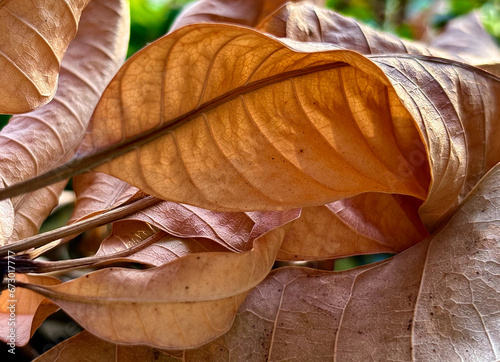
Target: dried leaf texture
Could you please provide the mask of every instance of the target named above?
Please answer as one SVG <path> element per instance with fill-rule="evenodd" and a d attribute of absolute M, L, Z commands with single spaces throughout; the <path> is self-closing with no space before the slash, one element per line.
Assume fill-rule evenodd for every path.
<path fill-rule="evenodd" d="M 182 360 L 193 361 L 211 358 L 218 360 L 242 360 L 249 359 L 274 361 L 292 359 L 307 360 L 362 361 L 368 360 L 467 361 L 496 361 L 500 356 L 500 343 L 498 305 L 500 298 L 500 282 L 498 266 L 500 262 L 498 212 L 500 205 L 500 167 L 496 166 L 479 184 L 464 201 L 448 224 L 431 237 L 387 261 L 339 273 L 331 273 L 302 268 L 286 268 L 276 270 L 250 293 L 240 310 L 233 326 L 227 334 L 198 350 L 186 351 Z"/>
<path fill-rule="evenodd" d="M 260 24 L 257 29 L 281 38 L 285 38 L 303 42 L 328 43 L 338 47 L 353 50 L 365 55 L 374 54 L 416 54 L 432 56 L 453 56 L 435 49 L 430 49 L 419 43 L 401 39 L 391 34 L 375 30 L 351 18 L 343 16 L 333 11 L 317 7 L 306 2 L 296 4 L 288 3 L 279 8 Z"/>
<path fill-rule="evenodd" d="M 478 13 L 472 12 L 467 15 L 451 20 L 447 25 L 444 31 L 429 42 L 431 46 L 457 55 L 470 64 L 474 65 L 500 76 L 500 51 L 494 39 L 489 35 L 480 21 Z"/>
<path fill-rule="evenodd" d="M 60 308 L 41 295 L 26 289 L 20 288 L 16 288 L 12 295 L 8 289 L 4 290 L 0 295 L 0 340 L 6 343 L 10 343 L 10 328 L 15 328 L 15 344 L 18 346 L 23 346 L 27 344 L 36 330 L 48 316 L 55 312 Z M 15 274 L 16 281 L 35 283 L 39 285 L 56 285 L 60 283 L 58 279 L 48 276 L 24 274 Z M 15 325 L 12 325 L 11 315 L 11 311 L 15 315 L 14 320 Z M 14 305 L 15 309 L 8 309 Z"/>
<path fill-rule="evenodd" d="M 91 2 L 82 15 L 79 32 L 66 53 L 62 65 L 57 94 L 50 103 L 30 113 L 13 117 L 10 122 L 0 133 L 0 174 L 5 184 L 10 185 L 33 177 L 63 163 L 73 156 L 86 130 L 92 112 L 106 86 L 123 62 L 126 50 L 128 35 L 128 7 L 124 1 L 109 2 L 104 0 Z M 57 203 L 59 194 L 64 186 L 64 182 L 12 199 L 15 215 L 13 232 L 7 243 L 35 234 L 43 220 Z"/>
<path fill-rule="evenodd" d="M 427 199 L 421 207 L 419 213 L 425 225 L 432 230 L 452 214 L 455 207 L 477 183 L 488 170 L 500 161 L 500 147 L 497 140 L 499 136 L 500 98 L 500 78 L 465 64 L 432 58 L 421 58 L 417 56 L 394 56 L 374 55 L 370 57 L 387 75 L 404 105 L 409 110 L 422 133 L 428 150 L 432 179 Z M 407 155 L 410 160 L 411 169 L 424 161 L 425 155 L 411 150 Z"/>
<path fill-rule="evenodd" d="M 173 31 L 187 25 L 201 23 L 230 23 L 253 27 L 260 23 L 262 20 L 281 6 L 286 3 L 286 0 L 214 0 L 200 0 L 189 5 L 181 12 L 172 25 L 170 31 Z M 324 4 L 324 0 L 317 0 L 313 1 L 318 5 Z"/>
<path fill-rule="evenodd" d="M 75 177 L 73 181 L 73 186 L 77 200 L 71 219 L 68 223 L 72 223 L 98 214 L 131 201 L 143 194 L 138 189 L 120 180 L 108 175 L 100 173 L 89 172 Z"/>
<path fill-rule="evenodd" d="M 277 259 L 282 260 L 310 260 L 336 258 L 353 255 L 381 253 L 396 253 L 404 250 L 422 240 L 429 235 L 418 214 L 418 209 L 421 203 L 414 198 L 391 194 L 366 193 L 356 196 L 321 206 L 303 208 L 299 219 L 293 222 L 292 226 L 288 229 Z"/>
<path fill-rule="evenodd" d="M 64 362 L 72 360 L 77 361 L 85 359 L 92 362 L 107 362 L 111 361 L 124 362 L 144 361 L 167 362 L 183 361 L 183 352 L 169 352 L 146 346 L 135 346 L 119 345 L 105 341 L 94 336 L 86 331 L 82 331 L 76 335 L 60 343 L 56 346 L 34 360 L 34 362 Z"/>
<path fill-rule="evenodd" d="M 279 209 L 322 204 L 364 192 L 375 191 L 400 193 L 425 199 L 429 180 L 429 172 L 426 162 L 413 166 L 406 157 L 413 152 L 427 156 L 413 119 L 402 105 L 384 74 L 374 64 L 358 54 L 348 51 L 314 52 L 299 43 L 296 51 L 258 32 L 233 26 L 205 24 L 185 27 L 154 43 L 129 60 L 107 89 L 95 113 L 81 152 L 87 154 L 135 136 L 143 143 L 159 138 L 140 147 L 133 143 L 124 147 L 136 147 L 134 151 L 96 168 L 126 181 L 155 196 L 214 210 L 229 211 Z M 175 129 L 164 129 L 174 123 Z"/>
<path fill-rule="evenodd" d="M 284 235 L 286 224 L 298 216 L 298 210 L 282 213 L 274 213 L 274 219 L 267 218 L 268 232 L 257 239 L 252 250 L 241 254 L 229 253 L 199 253 L 181 258 L 160 267 L 147 270 L 118 269 L 110 268 L 94 272 L 55 287 L 49 287 L 30 284 L 29 288 L 51 299 L 69 314 L 88 331 L 105 339 L 120 343 L 137 344 L 146 344 L 162 348 L 191 348 L 202 345 L 226 332 L 230 328 L 237 310 L 249 291 L 267 275 L 273 264 Z"/>
<path fill-rule="evenodd" d="M 498 48 L 473 14 L 453 22 L 447 30 L 431 44 L 435 48 L 427 48 L 421 44 L 400 39 L 392 35 L 374 30 L 329 10 L 322 9 L 306 4 L 288 4 L 279 9 L 260 25 L 259 29 L 277 36 L 300 41 L 328 43 L 368 55 L 381 67 L 394 85 L 399 96 L 416 120 L 426 139 L 434 179 L 426 202 L 419 211 L 427 228 L 434 229 L 439 222 L 449 216 L 452 210 L 477 182 L 499 160 L 499 154 L 491 136 L 496 137 L 497 129 L 499 90 L 498 78 L 450 62 L 419 58 L 418 55 L 429 55 L 480 64 L 480 59 L 497 59 Z M 425 163 L 423 153 L 413 153 L 410 165 Z M 391 60 L 384 65 L 377 61 L 378 56 Z M 406 56 L 402 55 L 411 53 L 416 57 Z M 455 139 L 460 133 L 462 140 Z"/>
<path fill-rule="evenodd" d="M 49 1 L 43 0 L 3 0 L 0 4 L 0 70 L 0 84 L 4 85 L 0 88 L 0 113 L 16 113 L 27 112 L 48 102 L 55 95 L 61 61 L 68 46 L 77 33 L 82 10 L 86 7 L 90 0 Z"/>
<path fill-rule="evenodd" d="M 95 355 L 97 362 L 121 352 L 124 359 L 141 354 L 168 361 L 231 360 L 282 360 L 286 359 L 352 361 L 397 359 L 401 360 L 492 361 L 500 357 L 499 323 L 497 309 L 500 296 L 498 226 L 500 199 L 500 167 L 498 166 L 484 178 L 459 207 L 455 215 L 443 229 L 424 241 L 387 261 L 339 273 L 330 273 L 301 268 L 285 268 L 274 271 L 251 292 L 239 311 L 233 326 L 225 335 L 198 349 L 174 352 L 165 352 L 139 346 L 122 346 L 101 341 L 86 331 L 60 344 L 37 360 L 48 361 L 59 356 L 70 359 L 80 355 L 90 345 L 100 345 Z"/>

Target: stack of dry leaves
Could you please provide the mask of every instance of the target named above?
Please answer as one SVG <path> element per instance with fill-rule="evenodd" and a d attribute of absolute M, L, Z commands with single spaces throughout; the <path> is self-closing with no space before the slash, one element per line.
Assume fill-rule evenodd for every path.
<path fill-rule="evenodd" d="M 60 307 L 86 330 L 53 348 L 36 361 L 183 360 L 270 360 L 335 361 L 398 360 L 494 361 L 500 359 L 500 165 L 500 79 L 497 75 L 500 53 L 473 15 L 458 20 L 428 46 L 384 34 L 308 2 L 199 0 L 182 13 L 169 34 L 143 49 L 122 65 L 128 38 L 128 14 L 125 0 L 0 1 L 0 112 L 19 113 L 0 133 L 0 197 L 0 253 L 15 262 L 16 346 L 26 345 L 43 320 Z M 94 256 L 70 261 L 29 261 L 82 231 L 113 220 L 113 229 Z M 271 269 L 275 261 L 319 260 L 384 252 L 398 253 L 393 259 L 338 273 L 295 267 Z M 76 208 L 70 225 L 45 235 L 34 235 L 56 203 L 68 177 L 75 176 Z M 0 337 L 9 344 L 9 292 L 5 289 L 0 298 Z M 65 283 L 45 273 L 80 267 L 100 267 Z M 145 265 L 143 269 L 112 266 L 118 262 Z"/>

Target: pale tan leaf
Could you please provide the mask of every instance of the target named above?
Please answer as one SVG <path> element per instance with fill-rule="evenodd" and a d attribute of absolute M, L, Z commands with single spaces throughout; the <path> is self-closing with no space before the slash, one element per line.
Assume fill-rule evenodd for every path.
<path fill-rule="evenodd" d="M 83 13 L 78 34 L 66 52 L 63 62 L 56 96 L 50 103 L 30 113 L 13 117 L 0 133 L 0 175 L 7 186 L 32 177 L 65 162 L 73 156 L 86 130 L 92 111 L 102 92 L 123 61 L 126 51 L 128 32 L 128 6 L 125 1 L 112 2 L 99 0 L 90 3 Z M 11 200 L 16 214 L 8 244 L 36 233 L 42 222 L 57 203 L 59 194 L 64 186 L 64 182 Z M 5 11 L 6 7 L 0 6 L 0 11 Z M 11 0 L 12 5 L 19 3 Z M 38 62 L 30 62 L 38 66 Z"/>
<path fill-rule="evenodd" d="M 500 49 L 494 40 L 486 30 L 480 20 L 477 12 L 472 12 L 464 16 L 451 20 L 447 25 L 444 31 L 435 38 L 431 40 L 430 45 L 438 49 L 441 49 L 461 57 L 465 61 L 500 76 Z"/>
<path fill-rule="evenodd" d="M 425 238 L 429 234 L 419 218 L 418 209 L 421 203 L 413 198 L 397 195 L 377 193 L 367 193 L 321 206 L 303 208 L 299 219 L 293 222 L 292 226 L 288 229 L 277 259 L 282 260 L 308 260 L 337 258 L 352 255 L 383 253 L 396 253 L 404 250 Z"/>
<path fill-rule="evenodd" d="M 254 27 L 275 10 L 287 2 L 286 0 L 199 0 L 190 4 L 181 12 L 172 25 L 170 31 L 174 31 L 183 26 L 191 24 L 204 23 L 208 22 L 213 23 L 231 23 Z M 324 4 L 324 0 L 314 0 L 313 2 L 319 5 Z"/>
<path fill-rule="evenodd" d="M 231 330 L 220 338 L 197 350 L 185 351 L 184 361 L 211 360 L 244 360 L 248 359 L 278 361 L 291 359 L 313 361 L 321 360 L 348 361 L 388 360 L 417 361 L 497 361 L 500 357 L 500 317 L 498 310 L 500 299 L 500 251 L 499 246 L 500 164 L 486 176 L 463 202 L 447 225 L 433 236 L 386 261 L 339 273 L 325 272 L 302 268 L 277 269 L 252 291 L 241 308 Z"/>
<path fill-rule="evenodd" d="M 13 287 L 13 289 L 5 289 L 0 295 L 0 340 L 6 343 L 14 343 L 17 346 L 23 346 L 27 344 L 36 330 L 47 317 L 59 309 L 57 306 L 44 297 L 27 289 Z M 48 276 L 24 274 L 15 273 L 15 281 L 31 283 L 35 283 L 39 285 L 56 285 L 60 283 L 58 279 Z M 15 330 L 13 338 L 11 335 L 11 328 Z M 9 281 L 6 277 L 6 282 L 13 284 L 14 280 Z M 13 268 L 15 271 L 15 264 L 10 264 Z"/>
<path fill-rule="evenodd" d="M 241 254 L 229 253 L 201 253 L 189 255 L 157 268 L 145 270 L 138 270 L 110 268 L 94 272 L 58 286 L 50 287 L 28 284 L 24 285 L 32 290 L 47 296 L 62 308 L 87 330 L 105 339 L 120 343 L 137 344 L 146 344 L 162 348 L 191 348 L 202 345 L 227 331 L 231 325 L 238 307 L 243 301 L 248 291 L 265 278 L 273 264 L 284 234 L 286 224 L 298 216 L 298 210 L 272 214 L 273 218 L 268 216 L 266 221 L 269 231 L 257 239 L 252 250 Z"/>
<path fill-rule="evenodd" d="M 0 4 L 0 84 L 4 85 L 0 89 L 0 113 L 16 113 L 27 112 L 48 102 L 55 95 L 61 61 L 68 46 L 77 33 L 82 10 L 86 7 L 90 0 L 57 0 L 53 1 L 39 0 L 2 0 Z"/>
<path fill-rule="evenodd" d="M 124 362 L 145 362 L 149 361 L 154 362 L 176 362 L 183 360 L 182 352 L 170 352 L 146 346 L 137 346 L 119 345 L 100 339 L 85 330 L 76 335 L 60 343 L 45 353 L 34 360 L 34 362 L 60 362 L 85 360 L 91 362 L 107 362 L 111 361 Z"/>

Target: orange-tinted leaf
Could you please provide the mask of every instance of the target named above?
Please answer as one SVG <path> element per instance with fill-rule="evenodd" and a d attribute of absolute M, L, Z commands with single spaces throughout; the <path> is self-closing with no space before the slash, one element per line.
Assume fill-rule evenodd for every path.
<path fill-rule="evenodd" d="M 62 65 L 57 94 L 50 103 L 30 113 L 13 117 L 0 133 L 0 174 L 6 186 L 20 181 L 31 178 L 66 161 L 74 155 L 75 151 L 85 132 L 93 109 L 105 87 L 123 61 L 126 52 L 128 28 L 128 5 L 123 1 L 106 1 L 100 0 L 91 2 L 83 13 L 78 34 L 66 52 Z M 64 182 L 12 200 L 15 213 L 15 220 L 11 220 L 13 231 L 7 242 L 10 243 L 36 233 L 42 222 L 58 202 L 58 196 L 64 186 Z M 19 1 L 9 1 L 8 4 L 19 6 Z M 2 2 L 0 11 L 7 11 Z M 40 67 L 39 61 L 30 63 Z M 7 228 L 4 224 L 1 229 Z M 44 11 L 45 16 L 49 15 Z"/>
<path fill-rule="evenodd" d="M 125 180 L 158 197 L 216 210 L 276 209 L 323 204 L 365 192 L 395 193 L 426 199 L 419 212 L 426 227 L 433 229 L 449 216 L 458 203 L 489 168 L 500 159 L 500 151 L 494 141 L 498 131 L 500 83 L 498 78 L 470 66 L 452 61 L 418 55 L 371 55 L 368 59 L 346 50 L 317 52 L 318 48 L 328 48 L 327 44 L 297 43 L 287 39 L 287 46 L 253 30 L 224 25 L 187 26 L 149 46 L 125 65 L 106 91 L 94 115 L 91 131 L 81 152 L 99 150 L 128 137 L 130 141 L 115 147 L 121 152 L 128 147 L 134 151 L 96 168 Z M 193 55 L 202 50 L 205 61 Z M 124 130 L 119 134 L 108 131 L 117 128 Z M 484 104 L 489 104 L 488 112 L 484 112 Z"/>
<path fill-rule="evenodd" d="M 419 202 L 413 198 L 397 195 L 377 193 L 367 193 L 321 206 L 303 208 L 299 219 L 295 221 L 288 230 L 277 258 L 281 260 L 307 260 L 336 258 L 352 255 L 382 253 L 397 253 L 424 239 L 428 234 L 419 217 L 418 212 Z"/>
<path fill-rule="evenodd" d="M 197 350 L 185 351 L 184 360 L 195 361 L 210 358 L 217 360 L 321 360 L 354 361 L 385 360 L 448 361 L 496 361 L 500 354 L 500 345 L 498 305 L 500 301 L 500 255 L 498 213 L 500 206 L 500 164 L 486 176 L 464 201 L 448 224 L 438 233 L 389 260 L 344 272 L 333 273 L 301 268 L 286 268 L 276 270 L 252 291 L 240 309 L 233 326 L 227 334 Z"/>
<path fill-rule="evenodd" d="M 6 343 L 11 343 L 11 328 L 15 330 L 14 344 L 18 346 L 23 346 L 27 344 L 36 330 L 47 317 L 58 310 L 59 308 L 43 296 L 26 289 L 20 288 L 15 288 L 11 291 L 7 289 L 0 294 L 0 340 Z M 15 280 L 18 281 L 48 286 L 51 285 L 56 285 L 61 282 L 57 279 L 49 276 L 22 274 L 15 274 Z"/>
<path fill-rule="evenodd" d="M 425 198 L 429 180 L 425 151 L 413 119 L 402 106 L 384 74 L 371 62 L 356 53 L 345 51 L 308 53 L 305 48 L 296 52 L 276 40 L 251 30 L 232 26 L 207 24 L 185 27 L 153 44 L 130 59 L 107 89 L 94 115 L 90 131 L 81 152 L 90 153 L 126 138 L 148 132 L 140 141 L 151 141 L 150 135 L 158 139 L 97 168 L 135 185 L 149 194 L 214 210 L 248 210 L 281 209 L 322 204 L 364 192 L 374 191 L 395 192 Z M 414 152 L 424 155 L 421 164 L 411 165 L 406 156 Z M 157 130 L 173 122 L 179 123 L 175 130 Z M 202 49 L 204 62 L 197 56 L 189 55 Z M 111 132 L 112 129 L 123 129 L 122 133 Z M 126 89 L 119 85 L 127 83 Z"/>
<path fill-rule="evenodd" d="M 274 213 L 272 218 L 268 215 L 266 225 L 269 231 L 257 239 L 252 250 L 241 254 L 229 253 L 203 253 L 193 254 L 156 268 L 145 270 L 118 269 L 112 268 L 97 271 L 58 286 L 49 287 L 32 284 L 26 285 L 31 289 L 51 299 L 69 314 L 87 330 L 105 339 L 120 343 L 137 344 L 146 344 L 163 348 L 192 348 L 203 344 L 224 333 L 231 325 L 238 307 L 243 301 L 248 291 L 265 278 L 272 266 L 283 238 L 286 225 L 281 227 L 298 216 L 298 210 L 281 213 Z"/>
<path fill-rule="evenodd" d="M 45 0 L 5 0 L 0 3 L 0 84 L 0 113 L 17 113 L 26 112 L 48 102 L 55 95 L 61 60 L 68 46 L 77 33 L 81 13 L 90 0 L 49 1 Z"/>

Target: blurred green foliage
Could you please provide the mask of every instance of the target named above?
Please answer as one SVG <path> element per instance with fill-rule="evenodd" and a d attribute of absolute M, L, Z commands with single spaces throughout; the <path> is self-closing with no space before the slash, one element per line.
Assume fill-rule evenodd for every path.
<path fill-rule="evenodd" d="M 4 115 L 0 114 L 0 129 L 1 129 L 7 124 L 9 119 L 10 119 L 11 116 L 9 115 Z"/>
<path fill-rule="evenodd" d="M 146 45 L 151 42 L 166 34 L 171 25 L 182 8 L 190 0 L 129 0 L 130 5 L 131 23 L 131 31 L 129 47 L 127 56 L 131 56 Z"/>

